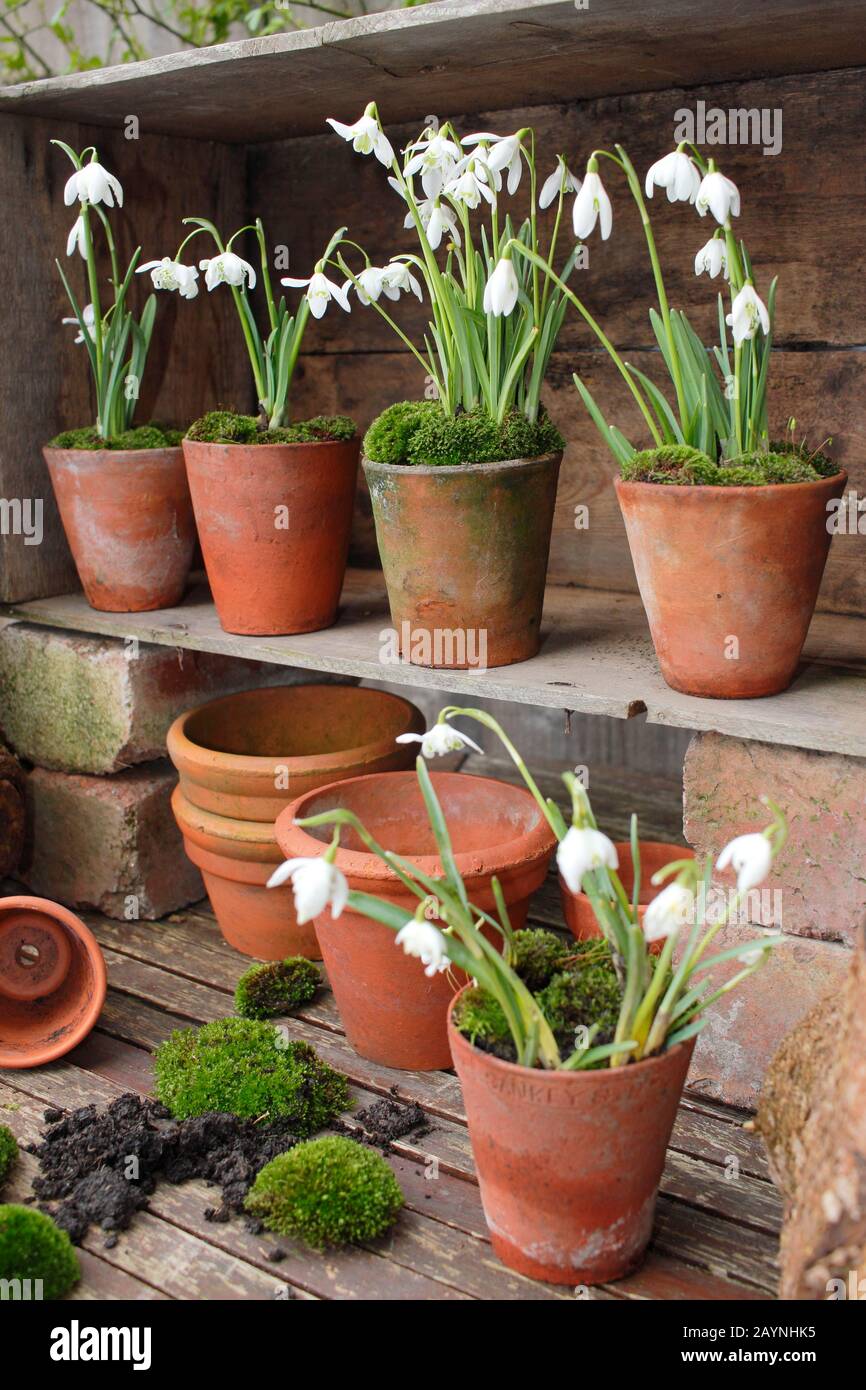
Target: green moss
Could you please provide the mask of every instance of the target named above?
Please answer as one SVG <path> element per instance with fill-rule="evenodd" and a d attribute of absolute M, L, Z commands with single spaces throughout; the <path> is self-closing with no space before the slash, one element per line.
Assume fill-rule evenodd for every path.
<path fill-rule="evenodd" d="M 796 444 L 789 440 L 770 441 L 769 448 L 770 453 L 787 455 L 808 463 L 820 477 L 828 477 L 837 476 L 841 466 L 820 450 L 811 451 L 804 443 Z"/>
<path fill-rule="evenodd" d="M 29 1207 L 11 1204 L 0 1207 L 0 1300 L 16 1296 L 7 1281 L 25 1280 L 42 1281 L 42 1298 L 52 1300 L 64 1297 L 80 1279 L 80 1267 L 76 1253 L 66 1232 L 61 1230 L 49 1216 Z"/>
<path fill-rule="evenodd" d="M 811 481 L 837 473 L 839 468 L 821 453 L 810 454 L 802 448 L 774 442 L 769 451 L 756 450 L 717 465 L 704 452 L 682 445 L 667 445 L 662 448 L 640 451 L 621 465 L 621 475 L 625 480 L 677 485 L 750 486 Z"/>
<path fill-rule="evenodd" d="M 353 439 L 358 429 L 353 421 L 347 416 L 320 416 L 271 430 L 262 428 L 258 418 L 229 411 L 214 411 L 203 416 L 191 425 L 186 435 L 188 439 L 204 442 L 254 444 L 288 444 L 330 441 L 345 441 Z"/>
<path fill-rule="evenodd" d="M 473 986 L 462 992 L 454 1008 L 453 1016 L 454 1026 L 474 1044 L 483 1043 L 487 1050 L 496 1051 L 501 1045 L 505 1045 L 506 1053 L 510 1045 L 511 1035 L 505 1015 L 496 999 L 479 986 Z"/>
<path fill-rule="evenodd" d="M 514 932 L 512 964 L 516 972 L 524 981 L 531 992 L 535 993 L 546 986 L 555 972 L 559 970 L 572 952 L 573 942 L 570 946 L 563 938 L 552 932 L 538 929 L 521 929 Z"/>
<path fill-rule="evenodd" d="M 182 431 L 164 428 L 151 424 L 133 428 L 107 440 L 100 436 L 96 428 L 91 426 L 62 432 L 49 442 L 51 447 L 92 451 L 103 450 L 119 450 L 152 449 L 178 446 L 182 438 Z"/>
<path fill-rule="evenodd" d="M 739 456 L 720 468 L 720 484 L 731 485 L 728 476 L 731 472 L 755 473 L 762 485 L 781 483 L 815 481 L 820 476 L 804 456 L 789 452 L 776 452 L 755 451 Z"/>
<path fill-rule="evenodd" d="M 0 1189 L 3 1185 L 17 1160 L 19 1150 L 17 1142 L 11 1130 L 6 1125 L 0 1125 Z"/>
<path fill-rule="evenodd" d="M 573 1048 L 575 1029 L 596 1025 L 599 1031 L 594 1040 L 596 1045 L 611 1040 L 617 1024 L 621 1000 L 621 989 L 608 953 L 607 958 L 594 962 L 581 963 L 576 967 L 555 974 L 548 985 L 538 995 L 538 1001 L 564 1054 Z"/>
<path fill-rule="evenodd" d="M 226 1112 L 249 1118 L 286 1116 L 297 1134 L 305 1137 L 323 1127 L 349 1104 L 347 1079 L 323 1062 L 311 1046 L 303 1042 L 287 1042 L 281 1032 L 266 1022 L 240 1018 L 216 1020 L 200 1028 L 175 1031 L 157 1050 L 155 1058 L 155 1084 L 157 1097 L 178 1119 L 213 1111 Z"/>
<path fill-rule="evenodd" d="M 451 416 L 445 413 L 438 401 L 400 402 L 390 407 L 372 423 L 364 439 L 364 453 L 375 462 L 412 466 L 453 466 L 533 457 L 563 449 L 564 440 L 547 415 L 532 423 L 520 411 L 511 411 L 500 425 L 481 408 Z"/>
<path fill-rule="evenodd" d="M 291 1012 L 311 1000 L 321 984 L 321 974 L 314 962 L 302 957 L 293 957 L 283 960 L 253 966 L 243 974 L 238 983 L 235 994 L 235 1009 L 243 1018 L 264 1019 Z"/>
<path fill-rule="evenodd" d="M 326 1137 L 303 1143 L 271 1160 L 259 1173 L 245 1203 L 247 1211 L 261 1220 L 268 1229 L 289 1237 L 301 1239 L 315 1248 L 365 1242 L 383 1235 L 394 1223 L 403 1203 L 403 1194 L 389 1166 L 377 1152 L 345 1137 Z"/>
<path fill-rule="evenodd" d="M 717 483 L 719 469 L 706 453 L 686 445 L 667 445 L 660 448 L 644 450 L 635 454 L 621 465 L 621 475 L 624 480 L 679 485 L 711 485 Z"/>

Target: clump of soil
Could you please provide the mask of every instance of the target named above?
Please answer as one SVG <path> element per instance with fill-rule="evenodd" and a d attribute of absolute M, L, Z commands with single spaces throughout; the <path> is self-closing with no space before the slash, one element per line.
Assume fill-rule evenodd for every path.
<path fill-rule="evenodd" d="M 411 1133 L 418 1139 L 431 1131 L 424 1110 L 416 1102 L 402 1103 L 393 1098 L 389 1097 L 377 1101 L 370 1106 L 357 1112 L 354 1118 L 358 1120 L 365 1130 L 364 1141 L 386 1149 L 395 1141 Z"/>

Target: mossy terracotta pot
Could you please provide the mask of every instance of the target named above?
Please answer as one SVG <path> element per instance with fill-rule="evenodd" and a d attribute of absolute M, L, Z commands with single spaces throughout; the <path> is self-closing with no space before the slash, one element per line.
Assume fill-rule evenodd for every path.
<path fill-rule="evenodd" d="M 69 1052 L 89 1035 L 101 1012 L 106 994 L 106 968 L 100 948 L 86 925 L 68 909 L 47 899 L 27 896 L 0 898 L 0 1068 L 21 1069 L 45 1065 Z"/>
<path fill-rule="evenodd" d="M 397 644 L 403 660 L 419 665 L 457 669 L 495 667 L 528 659 L 538 653 L 548 559 L 561 453 L 553 453 L 533 459 L 439 467 L 386 465 L 363 459 Z"/>
<path fill-rule="evenodd" d="M 475 1048 L 454 1026 L 449 1012 L 449 1035 L 454 1065 L 461 1083 L 484 1211 L 495 1252 L 506 1265 L 527 1276 L 557 1284 L 590 1285 L 623 1278 L 641 1264 L 652 1230 L 654 1211 L 667 1148 L 694 1046 L 694 1038 L 659 1056 L 622 1067 L 585 1071 L 550 1071 L 519 1067 Z"/>
<path fill-rule="evenodd" d="M 64 529 L 88 603 L 96 610 L 114 612 L 149 611 L 176 605 L 184 595 L 195 543 L 195 526 L 181 448 L 93 451 L 45 447 L 43 451 Z"/>
<path fill-rule="evenodd" d="M 282 809 L 305 791 L 363 773 L 405 769 L 414 766 L 418 745 L 398 745 L 395 741 L 400 734 L 422 732 L 426 726 L 423 713 L 407 700 L 386 692 L 354 686 L 306 684 L 249 691 L 215 700 L 177 717 L 167 735 L 168 754 L 180 774 L 181 788 L 191 804 L 224 817 L 272 824 Z"/>
<path fill-rule="evenodd" d="M 359 441 L 261 445 L 217 444 L 183 439 L 183 449 L 204 562 L 219 620 L 226 632 L 257 635 L 296 634 L 327 628 L 334 622 L 346 566 L 358 469 Z"/>
<path fill-rule="evenodd" d="M 848 476 L 844 472 L 813 482 L 748 487 L 679 486 L 615 480 L 638 583 L 662 674 L 668 685 L 684 693 L 707 698 L 755 698 L 780 693 L 793 681 L 814 609 L 830 545 L 827 505 L 843 495 Z"/>
<path fill-rule="evenodd" d="M 640 851 L 641 883 L 638 906 L 638 916 L 642 924 L 645 908 L 665 885 L 652 885 L 651 878 L 655 872 L 674 860 L 694 858 L 694 851 L 687 847 L 667 843 L 641 840 L 639 844 Z M 588 896 L 584 892 L 573 893 L 559 874 L 559 882 L 562 906 L 566 924 L 578 941 L 603 937 Z M 619 861 L 619 876 L 627 895 L 631 897 L 634 884 L 633 861 L 630 842 L 616 842 L 615 846 Z M 663 941 L 651 945 L 650 950 L 657 954 L 661 949 Z"/>
<path fill-rule="evenodd" d="M 446 1019 L 449 1001 L 466 979 L 453 971 L 427 978 L 420 960 L 405 956 L 390 929 L 347 909 L 334 921 L 328 909 L 316 919 L 316 930 L 327 973 L 349 1042 L 359 1054 L 381 1064 L 399 1069 L 428 1070 L 451 1066 Z M 464 879 L 471 902 L 486 910 L 496 911 L 491 879 L 498 876 L 514 928 L 524 925 L 530 896 L 542 883 L 556 842 L 533 797 L 521 787 L 464 774 L 430 773 L 451 835 L 457 866 Z M 415 772 L 379 774 L 353 779 L 308 793 L 283 811 L 276 823 L 277 839 L 286 858 L 322 855 L 332 837 L 327 829 L 305 830 L 293 822 L 342 806 L 352 810 L 383 847 L 406 857 L 432 878 L 443 874 Z M 385 898 L 412 916 L 419 902 L 375 854 L 368 852 L 354 832 L 344 830 L 336 861 L 352 889 Z"/>

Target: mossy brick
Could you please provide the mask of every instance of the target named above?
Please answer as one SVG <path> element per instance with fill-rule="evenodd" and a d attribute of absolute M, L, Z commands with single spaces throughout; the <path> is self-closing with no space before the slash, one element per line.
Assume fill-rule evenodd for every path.
<path fill-rule="evenodd" d="M 28 860 L 19 874 L 33 892 L 75 907 L 91 907 L 119 919 L 154 919 L 204 897 L 204 887 L 198 871 L 187 859 L 169 802 L 177 778 L 169 762 L 163 760 L 102 777 L 34 768 L 27 778 L 27 797 L 32 829 L 32 846 Z"/>

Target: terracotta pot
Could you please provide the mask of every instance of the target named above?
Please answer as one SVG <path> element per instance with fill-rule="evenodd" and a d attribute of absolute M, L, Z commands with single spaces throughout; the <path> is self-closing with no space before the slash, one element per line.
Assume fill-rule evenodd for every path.
<path fill-rule="evenodd" d="M 101 1012 L 106 995 L 106 969 L 99 946 L 85 924 L 65 907 L 38 897 L 14 896 L 0 899 L 0 1068 L 21 1069 L 43 1065 L 64 1055 L 89 1035 Z"/>
<path fill-rule="evenodd" d="M 620 1068 L 578 1072 L 532 1070 L 500 1060 L 474 1047 L 454 1028 L 449 1010 L 449 1035 L 454 1063 L 461 1083 L 483 1206 L 495 1252 L 505 1264 L 523 1274 L 557 1284 L 594 1284 L 622 1278 L 641 1264 L 651 1233 L 655 1204 L 667 1148 L 694 1046 L 694 1038 L 659 1056 Z"/>
<path fill-rule="evenodd" d="M 220 623 L 227 632 L 257 635 L 295 634 L 327 628 L 334 622 L 346 566 L 358 465 L 359 441 L 250 446 L 206 443 L 184 439 L 183 449 L 204 561 Z"/>
<path fill-rule="evenodd" d="M 187 799 L 196 806 L 234 819 L 272 823 L 282 808 L 305 791 L 363 773 L 413 767 L 419 745 L 396 745 L 397 735 L 425 730 L 424 715 L 406 699 L 378 690 L 349 686 L 309 684 L 249 691 L 218 699 L 180 716 L 168 731 L 167 746 Z"/>
<path fill-rule="evenodd" d="M 267 880 L 282 858 L 271 824 L 237 820 L 204 811 L 190 803 L 179 786 L 172 793 L 172 811 L 183 836 L 186 855 L 201 870 L 208 896 L 224 938 L 237 950 L 260 959 L 273 960 L 298 955 L 320 960 L 321 955 L 313 925 L 297 925 L 290 885 L 267 890 Z"/>
<path fill-rule="evenodd" d="M 384 465 L 363 458 L 392 618 L 403 660 L 422 665 L 457 669 L 495 667 L 527 659 L 538 653 L 545 583 L 561 453 L 555 453 L 533 459 L 442 467 Z"/>
<path fill-rule="evenodd" d="M 667 864 L 678 859 L 694 859 L 694 851 L 684 846 L 640 840 L 641 871 L 641 888 L 639 897 L 638 914 L 641 924 L 646 907 L 665 885 L 654 886 L 651 882 L 652 875 Z M 577 940 L 597 939 L 603 936 L 589 899 L 584 892 L 573 893 L 559 874 L 559 882 L 562 906 L 566 923 Z M 615 842 L 619 863 L 619 875 L 626 893 L 631 897 L 634 881 L 631 847 L 630 842 Z M 655 955 L 660 952 L 664 942 L 660 941 L 649 947 Z"/>
<path fill-rule="evenodd" d="M 848 476 L 842 471 L 834 477 L 813 482 L 752 487 L 670 486 L 615 480 L 635 570 L 662 675 L 669 686 L 684 693 L 709 698 L 750 698 L 775 694 L 787 688 L 795 674 L 815 604 L 830 545 L 827 504 L 843 494 Z"/>
<path fill-rule="evenodd" d="M 97 611 L 136 612 L 172 607 L 183 598 L 195 542 L 195 527 L 181 448 L 93 451 L 44 447 L 44 453 L 64 529 L 88 603 Z"/>
<path fill-rule="evenodd" d="M 451 1066 L 446 1021 L 448 1002 L 466 979 L 453 971 L 427 978 L 420 962 L 396 948 L 394 931 L 346 909 L 335 922 L 328 910 L 316 919 L 316 930 L 329 979 L 349 1042 L 359 1054 L 388 1067 L 426 1071 Z M 489 911 L 496 911 L 490 878 L 498 876 L 514 928 L 524 925 L 530 897 L 543 881 L 556 840 L 527 790 L 490 779 L 455 773 L 430 773 L 449 828 L 456 860 L 472 903 Z M 351 808 L 382 846 L 408 858 L 430 877 L 441 876 L 442 870 L 415 772 L 369 775 L 307 793 L 282 812 L 276 823 L 276 836 L 286 858 L 322 855 L 332 837 L 326 828 L 311 832 L 295 825 L 293 821 L 339 807 Z M 413 915 L 419 901 L 376 856 L 367 851 L 354 833 L 344 831 L 335 862 L 347 877 L 351 889 L 376 895 L 405 908 L 407 917 Z"/>

